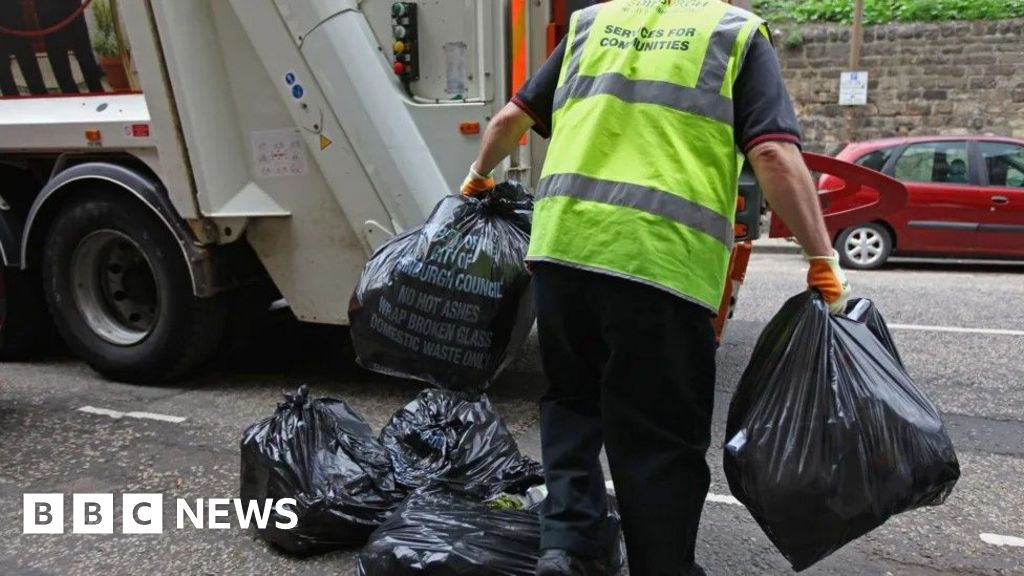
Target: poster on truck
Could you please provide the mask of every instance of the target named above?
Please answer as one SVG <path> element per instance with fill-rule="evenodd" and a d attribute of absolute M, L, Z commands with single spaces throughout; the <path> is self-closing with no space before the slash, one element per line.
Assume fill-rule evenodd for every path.
<path fill-rule="evenodd" d="M 119 32 L 116 0 L 0 0 L 0 49 L 3 55 L 0 70 L 0 91 L 3 97 L 31 97 L 131 91 L 132 87 L 125 60 L 126 51 Z"/>

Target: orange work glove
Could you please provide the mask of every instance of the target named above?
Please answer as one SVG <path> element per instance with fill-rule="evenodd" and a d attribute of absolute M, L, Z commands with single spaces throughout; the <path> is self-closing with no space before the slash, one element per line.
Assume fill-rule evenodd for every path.
<path fill-rule="evenodd" d="M 475 166 L 471 165 L 470 170 L 461 188 L 461 194 L 472 197 L 482 195 L 494 189 L 495 185 L 495 181 L 493 177 L 489 175 L 485 176 L 480 174 L 476 171 Z"/>
<path fill-rule="evenodd" d="M 808 286 L 819 291 L 828 305 L 832 314 L 844 314 L 851 294 L 850 284 L 839 264 L 839 254 L 833 250 L 833 256 L 813 257 L 804 256 L 810 263 L 807 279 Z"/>

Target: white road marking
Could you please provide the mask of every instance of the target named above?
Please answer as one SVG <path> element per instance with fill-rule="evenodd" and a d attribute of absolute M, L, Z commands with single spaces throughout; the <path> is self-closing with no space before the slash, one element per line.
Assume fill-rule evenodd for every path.
<path fill-rule="evenodd" d="M 706 499 L 706 502 L 712 502 L 724 504 L 742 506 L 742 503 L 732 496 L 730 495 L 721 495 L 709 493 Z M 614 496 L 615 492 L 614 483 L 611 481 L 606 481 L 606 489 L 609 494 Z"/>
<path fill-rule="evenodd" d="M 731 505 L 742 506 L 742 503 L 734 497 L 730 495 L 720 495 L 709 493 L 706 500 L 708 502 L 712 502 Z"/>
<path fill-rule="evenodd" d="M 148 419 L 178 424 L 185 421 L 186 417 L 180 417 L 176 416 L 145 412 L 129 412 L 125 415 L 131 418 Z"/>
<path fill-rule="evenodd" d="M 1024 337 L 1024 331 L 1016 330 L 990 329 L 968 328 L 941 326 L 907 325 L 903 324 L 889 324 L 888 327 L 893 330 L 919 331 L 952 333 L 975 334 L 1010 336 Z"/>
<path fill-rule="evenodd" d="M 118 411 L 100 408 L 96 408 L 91 406 L 85 406 L 77 409 L 79 411 L 96 415 L 106 416 L 111 418 L 120 419 L 124 417 L 124 413 Z"/>
<path fill-rule="evenodd" d="M 1016 537 L 984 533 L 980 535 L 981 540 L 991 545 L 1000 546 L 1019 547 L 1024 548 L 1024 538 L 1020 538 Z"/>
<path fill-rule="evenodd" d="M 175 416 L 145 412 L 122 412 L 114 410 L 89 406 L 85 406 L 77 409 L 79 411 L 96 415 L 106 416 L 115 419 L 130 418 L 154 420 L 159 421 L 177 424 L 184 422 L 187 418 Z"/>

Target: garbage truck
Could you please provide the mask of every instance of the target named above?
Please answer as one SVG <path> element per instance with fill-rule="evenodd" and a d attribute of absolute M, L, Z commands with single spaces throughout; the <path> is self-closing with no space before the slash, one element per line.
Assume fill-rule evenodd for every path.
<path fill-rule="evenodd" d="M 441 197 L 457 190 L 488 121 L 558 44 L 573 10 L 594 2 L 574 0 L 33 0 L 0 14 L 0 34 L 8 66 L 0 71 L 0 105 L 0 360 L 30 357 L 57 334 L 76 355 L 109 379 L 147 383 L 178 378 L 210 357 L 223 337 L 228 309 L 246 301 L 267 309 L 268 299 L 285 301 L 300 322 L 345 325 L 348 299 L 369 256 L 388 239 L 423 222 Z M 737 216 L 738 261 L 720 319 L 726 317 L 763 209 L 755 181 L 748 176 Z M 535 184 L 546 150 L 542 139 L 528 137 L 497 175 Z"/>

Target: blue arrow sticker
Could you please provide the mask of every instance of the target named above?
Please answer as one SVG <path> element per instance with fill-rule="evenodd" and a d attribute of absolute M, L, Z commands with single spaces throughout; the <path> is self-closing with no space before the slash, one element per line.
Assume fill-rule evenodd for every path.
<path fill-rule="evenodd" d="M 284 77 L 284 81 L 288 86 L 292 86 L 296 81 L 296 76 L 294 72 L 288 72 Z"/>
<path fill-rule="evenodd" d="M 299 100 L 303 98 L 304 94 L 304 89 L 302 85 L 297 84 L 292 87 L 292 95 L 294 99 Z"/>

